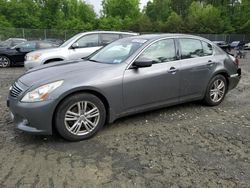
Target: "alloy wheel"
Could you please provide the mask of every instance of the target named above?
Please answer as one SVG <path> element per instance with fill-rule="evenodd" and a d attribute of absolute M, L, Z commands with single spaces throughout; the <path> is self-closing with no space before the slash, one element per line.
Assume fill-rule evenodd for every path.
<path fill-rule="evenodd" d="M 211 88 L 210 91 L 210 97 L 212 101 L 216 103 L 223 99 L 224 95 L 225 95 L 225 91 L 226 89 L 224 81 L 220 79 L 216 79 L 213 83 Z"/>
<path fill-rule="evenodd" d="M 5 67 L 9 67 L 10 63 L 10 61 L 7 57 L 3 56 L 0 56 L 0 67 L 7 68 Z"/>
<path fill-rule="evenodd" d="M 96 105 L 88 101 L 81 101 L 74 104 L 69 107 L 65 114 L 64 122 L 66 127 L 69 132 L 75 135 L 80 136 L 88 134 L 93 131 L 98 124 L 100 119 L 100 112 Z"/>

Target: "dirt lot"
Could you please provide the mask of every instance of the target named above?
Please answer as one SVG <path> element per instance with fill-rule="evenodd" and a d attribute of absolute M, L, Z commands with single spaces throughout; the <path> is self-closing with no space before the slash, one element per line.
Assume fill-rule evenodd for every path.
<path fill-rule="evenodd" d="M 210 108 L 197 103 L 190 103 L 121 119 L 112 124 L 107 126 L 92 139 L 76 143 L 69 143 L 56 136 L 51 137 L 31 136 L 16 130 L 11 122 L 5 100 L 10 85 L 14 79 L 24 72 L 23 68 L 0 69 L 0 187 L 104 187 L 212 187 L 250 187 L 250 52 L 247 59 L 241 62 L 243 77 L 237 88 L 229 93 L 221 106 Z"/>

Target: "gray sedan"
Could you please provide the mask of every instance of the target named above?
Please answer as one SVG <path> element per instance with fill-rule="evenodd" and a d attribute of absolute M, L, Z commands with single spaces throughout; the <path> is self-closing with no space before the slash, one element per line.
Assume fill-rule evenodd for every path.
<path fill-rule="evenodd" d="M 163 34 L 159 35 L 142 35 L 118 40 L 108 45 L 84 60 L 68 61 L 43 66 L 31 70 L 19 78 L 11 87 L 7 103 L 13 116 L 17 128 L 27 132 L 39 134 L 52 134 L 53 127 L 67 140 L 75 141 L 89 138 L 99 131 L 105 123 L 112 122 L 118 118 L 132 114 L 186 102 L 200 100 L 210 106 L 219 105 L 223 100 L 227 92 L 237 86 L 241 76 L 241 70 L 238 66 L 237 60 L 206 39 L 189 35 L 173 34 Z"/>

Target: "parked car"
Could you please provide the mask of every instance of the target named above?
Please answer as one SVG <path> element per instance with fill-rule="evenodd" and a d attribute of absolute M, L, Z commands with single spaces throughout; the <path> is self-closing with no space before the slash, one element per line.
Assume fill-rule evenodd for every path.
<path fill-rule="evenodd" d="M 59 48 L 46 50 L 42 50 L 34 52 L 27 54 L 25 61 L 25 67 L 27 70 L 37 66 L 57 61 L 69 60 L 74 59 L 82 58 L 86 57 L 102 47 L 108 44 L 117 39 L 131 36 L 138 35 L 137 33 L 124 32 L 104 31 L 91 31 L 93 32 L 88 32 L 80 33 L 71 38 L 61 45 Z"/>
<path fill-rule="evenodd" d="M 0 42 L 0 48 L 10 48 L 15 46 L 19 44 L 27 41 L 26 39 L 20 38 L 10 38 L 4 41 Z"/>
<path fill-rule="evenodd" d="M 246 50 L 250 50 L 250 42 L 246 44 L 244 46 L 245 51 Z"/>
<path fill-rule="evenodd" d="M 227 52 L 230 52 L 231 50 L 231 46 L 225 41 L 213 41 L 214 43 L 222 49 Z"/>
<path fill-rule="evenodd" d="M 230 45 L 231 48 L 234 49 L 238 49 L 244 46 L 245 43 L 242 41 L 233 41 Z"/>
<path fill-rule="evenodd" d="M 236 87 L 241 77 L 241 71 L 236 60 L 211 42 L 203 38 L 189 35 L 173 34 L 158 34 L 156 35 L 145 35 L 126 38 L 118 40 L 104 47 L 84 60 L 65 61 L 46 65 L 32 69 L 15 81 L 10 90 L 9 97 L 7 103 L 13 115 L 17 128 L 27 132 L 41 134 L 52 134 L 52 127 L 56 128 L 60 135 L 66 139 L 74 141 L 90 138 L 107 122 L 112 122 L 118 118 L 128 115 L 172 105 L 197 100 L 203 100 L 208 106 L 215 106 L 220 104 L 228 91 Z"/>
<path fill-rule="evenodd" d="M 24 58 L 26 54 L 32 51 L 40 49 L 51 48 L 55 48 L 57 45 L 54 44 L 46 41 L 29 41 L 16 45 L 15 47 L 9 48 L 0 48 L 0 67 L 7 67 L 17 65 L 23 65 L 24 63 Z"/>

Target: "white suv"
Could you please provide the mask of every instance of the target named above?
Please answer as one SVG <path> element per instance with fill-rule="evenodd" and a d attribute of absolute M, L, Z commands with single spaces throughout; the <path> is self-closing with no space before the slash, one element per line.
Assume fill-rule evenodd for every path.
<path fill-rule="evenodd" d="M 37 66 L 57 61 L 69 60 L 83 58 L 88 56 L 97 50 L 113 41 L 121 38 L 133 36 L 138 35 L 138 33 L 125 32 L 105 31 L 94 31 L 88 32 L 80 33 L 71 38 L 61 45 L 60 47 L 56 48 L 40 50 L 29 53 L 26 55 L 24 65 L 27 70 Z"/>

